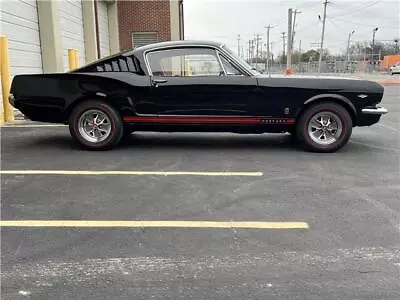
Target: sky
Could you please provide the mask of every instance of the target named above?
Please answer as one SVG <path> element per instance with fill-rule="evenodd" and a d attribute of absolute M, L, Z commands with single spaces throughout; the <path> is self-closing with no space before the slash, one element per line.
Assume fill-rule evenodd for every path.
<path fill-rule="evenodd" d="M 284 1 L 270 0 L 184 0 L 185 39 L 194 40 L 202 39 L 222 42 L 237 52 L 238 46 L 238 34 L 240 34 L 240 45 L 246 50 L 249 39 L 254 39 L 256 34 L 260 34 L 263 39 L 263 44 L 266 43 L 266 27 L 270 23 L 272 27 L 270 37 L 272 43 L 272 50 L 276 56 L 282 52 L 283 44 L 281 32 L 288 32 L 288 8 L 298 9 L 302 12 L 296 16 L 296 30 L 294 48 L 298 49 L 300 39 L 302 49 L 317 49 L 321 38 L 322 23 L 317 16 L 323 17 L 323 0 L 288 0 Z M 351 41 L 372 41 L 372 30 L 377 27 L 376 41 L 393 40 L 400 37 L 400 0 L 329 0 L 327 7 L 327 15 L 325 31 L 324 48 L 328 48 L 333 55 L 346 49 L 349 32 L 355 31 L 351 37 Z"/>

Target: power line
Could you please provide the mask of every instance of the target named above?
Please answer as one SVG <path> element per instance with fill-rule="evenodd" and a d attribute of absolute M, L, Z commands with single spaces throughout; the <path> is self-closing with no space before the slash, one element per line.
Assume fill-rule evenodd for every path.
<path fill-rule="evenodd" d="M 305 10 L 303 9 L 308 8 L 314 7 L 320 4 L 320 1 L 315 1 L 317 2 L 310 3 L 309 5 L 305 5 L 300 7 L 296 7 L 297 9 L 301 9 Z"/>
<path fill-rule="evenodd" d="M 347 13 L 342 13 L 335 15 L 329 16 L 331 17 L 342 16 L 340 17 L 345 16 L 357 14 L 368 8 L 373 6 L 377 4 L 383 0 L 378 0 L 371 3 L 365 3 L 362 5 L 358 7 L 354 7 L 355 11 L 350 11 Z"/>
<path fill-rule="evenodd" d="M 330 19 L 327 20 L 338 29 L 341 31 L 343 30 L 343 29 L 339 27 L 339 26 L 334 23 L 336 22 L 334 22 Z"/>
<path fill-rule="evenodd" d="M 308 29 L 319 23 L 319 20 L 318 20 L 316 21 L 315 21 L 301 28 L 296 31 L 297 33 L 306 31 Z"/>
<path fill-rule="evenodd" d="M 351 21 L 335 18 L 333 18 L 333 20 L 341 22 L 346 23 L 362 26 L 367 27 L 372 27 L 376 26 L 376 24 L 370 25 L 372 24 L 365 24 Z M 399 27 L 393 27 L 379 26 L 380 28 L 387 29 L 400 29 L 400 25 Z"/>

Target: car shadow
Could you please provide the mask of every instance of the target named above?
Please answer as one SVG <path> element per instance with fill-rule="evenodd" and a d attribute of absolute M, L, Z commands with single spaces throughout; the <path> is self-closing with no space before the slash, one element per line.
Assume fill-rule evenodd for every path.
<path fill-rule="evenodd" d="M 166 149 L 173 150 L 226 150 L 249 149 L 258 150 L 256 149 L 275 151 L 273 150 L 290 152 L 297 151 L 304 151 L 302 147 L 298 143 L 294 142 L 289 134 L 263 134 L 251 135 L 211 133 L 157 133 L 139 132 L 123 138 L 120 144 L 112 151 L 136 151 Z M 64 151 L 68 149 L 76 151 L 86 151 L 67 134 L 65 135 L 57 135 L 14 141 L 12 148 L 16 149 L 45 150 L 57 150 Z M 366 152 L 373 152 L 378 150 L 377 147 L 371 147 L 368 142 L 362 143 L 359 138 L 353 142 L 351 141 L 342 149 L 338 152 L 345 153 L 352 152 L 356 154 Z M 11 150 L 7 144 L 3 142 L 2 150 Z"/>
<path fill-rule="evenodd" d="M 74 141 L 69 135 L 57 135 L 59 136 L 43 137 L 39 137 L 28 140 L 24 140 L 23 145 L 25 147 L 27 147 L 32 150 L 33 149 L 39 149 L 46 150 L 44 149 L 61 150 L 69 149 L 76 150 L 80 150 L 82 149 L 79 144 Z"/>
<path fill-rule="evenodd" d="M 118 148 L 123 149 L 131 148 L 140 149 L 162 148 L 181 149 L 259 149 L 290 149 L 295 150 L 298 148 L 289 135 L 283 134 L 265 134 L 251 135 L 208 133 L 184 133 L 186 134 L 178 133 L 135 133 L 124 138 Z"/>
<path fill-rule="evenodd" d="M 139 132 L 123 138 L 121 142 L 113 151 L 135 150 L 164 149 L 196 150 L 197 149 L 226 149 L 224 150 L 233 149 L 285 149 L 294 151 L 302 148 L 293 142 L 289 134 L 263 134 L 251 135 L 231 134 L 209 133 L 157 133 Z M 68 149 L 80 151 L 85 150 L 68 135 L 52 135 L 54 136 L 36 137 L 29 139 L 20 140 L 13 145 L 13 148 L 26 148 L 39 150 L 64 150 Z"/>

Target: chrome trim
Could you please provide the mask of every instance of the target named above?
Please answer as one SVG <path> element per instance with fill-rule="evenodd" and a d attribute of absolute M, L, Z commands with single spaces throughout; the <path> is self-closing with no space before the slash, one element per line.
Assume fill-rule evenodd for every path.
<path fill-rule="evenodd" d="M 220 57 L 220 55 L 218 51 L 214 50 L 216 54 L 218 61 L 220 65 L 220 67 L 224 73 L 224 76 L 227 76 L 227 73 L 224 66 L 223 65 L 222 61 Z"/>
<path fill-rule="evenodd" d="M 226 56 L 230 58 L 230 60 L 233 64 L 234 65 L 241 70 L 248 76 L 253 76 L 253 74 L 246 68 L 236 60 L 226 51 L 225 50 L 222 45 L 218 47 L 212 45 L 202 44 L 189 44 L 185 45 L 181 45 L 177 46 L 178 45 L 163 46 L 157 47 L 143 51 L 143 57 L 147 70 L 149 76 L 153 76 L 150 67 L 147 57 L 148 52 L 153 52 L 167 50 L 178 49 L 192 47 L 203 48 L 207 48 L 219 51 Z"/>
<path fill-rule="evenodd" d="M 255 115 L 257 116 L 245 115 L 191 115 L 163 114 L 158 115 L 156 114 L 141 114 L 136 112 L 135 116 L 142 117 L 140 116 L 147 117 L 211 117 L 230 118 L 267 118 L 286 119 L 290 117 L 281 117 L 267 116 L 263 116 Z"/>
<path fill-rule="evenodd" d="M 374 108 L 366 108 L 362 109 L 362 113 L 365 114 L 378 115 L 382 115 L 388 113 L 388 110 L 383 107 L 378 107 Z"/>
<path fill-rule="evenodd" d="M 108 96 L 104 93 L 100 92 L 96 92 L 96 95 L 102 97 L 106 97 Z"/>
<path fill-rule="evenodd" d="M 230 63 L 239 71 L 243 74 L 240 75 L 235 75 L 238 76 L 242 76 L 246 75 L 245 73 L 244 75 L 241 69 L 237 67 L 237 64 L 236 66 L 234 61 L 232 61 L 231 56 L 220 52 L 219 50 L 215 51 L 217 52 L 219 56 L 221 56 Z M 228 75 L 226 76 L 231 76 L 229 75 Z M 234 74 L 233 76 L 235 76 Z"/>
<path fill-rule="evenodd" d="M 13 105 L 14 107 L 15 99 L 15 98 L 13 94 L 11 92 L 8 97 L 8 99 L 9 103 Z"/>

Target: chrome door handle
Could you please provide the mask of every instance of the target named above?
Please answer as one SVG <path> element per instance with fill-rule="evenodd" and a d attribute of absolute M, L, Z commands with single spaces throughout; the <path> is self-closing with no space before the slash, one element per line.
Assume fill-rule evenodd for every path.
<path fill-rule="evenodd" d="M 166 79 L 153 79 L 152 81 L 152 85 L 156 87 L 158 87 L 158 85 L 163 83 L 167 83 L 169 81 Z"/>

